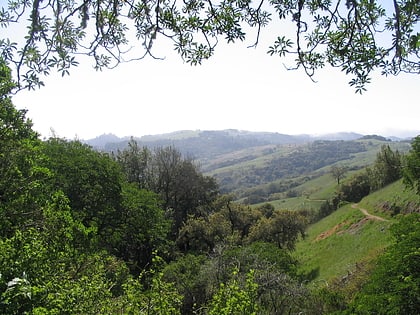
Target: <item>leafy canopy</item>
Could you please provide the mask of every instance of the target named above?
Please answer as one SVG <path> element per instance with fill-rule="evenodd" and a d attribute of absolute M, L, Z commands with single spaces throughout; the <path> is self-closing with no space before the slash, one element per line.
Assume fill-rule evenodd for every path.
<path fill-rule="evenodd" d="M 295 59 L 293 68 L 302 68 L 311 78 L 316 70 L 328 64 L 341 69 L 353 77 L 349 84 L 355 87 L 357 92 L 362 92 L 370 81 L 369 74 L 376 69 L 380 69 L 384 75 L 406 72 L 419 74 L 420 70 L 419 56 L 420 38 L 418 23 L 420 16 L 420 3 L 416 0 L 394 0 L 382 6 L 380 0 L 262 0 L 254 2 L 249 0 L 224 0 L 220 1 L 200 0 L 171 1 L 167 0 L 109 0 L 101 1 L 91 0 L 77 1 L 57 0 L 10 0 L 0 9 L 0 26 L 13 34 L 14 24 L 25 25 L 27 30 L 24 38 L 9 38 L 3 35 L 0 39 L 0 50 L 2 57 L 16 69 L 19 88 L 33 88 L 43 85 L 42 76 L 47 75 L 54 68 L 64 75 L 69 74 L 70 68 L 78 65 L 77 54 L 84 54 L 93 58 L 96 69 L 111 68 L 124 61 L 137 60 L 153 54 L 155 40 L 167 38 L 173 42 L 175 49 L 186 62 L 195 65 L 212 56 L 219 41 L 224 38 L 228 43 L 246 39 L 248 29 L 254 30 L 254 46 L 258 44 L 261 30 L 271 22 L 279 21 L 294 27 L 294 36 L 288 37 L 281 33 L 268 50 L 269 54 L 282 56 L 291 55 Z"/>
<path fill-rule="evenodd" d="M 32 130 L 32 122 L 26 116 L 26 110 L 17 110 L 12 103 L 9 94 L 14 84 L 11 79 L 10 70 L 0 57 L 0 228 L 0 237 L 12 235 L 16 229 L 26 226 L 34 226 L 38 225 L 42 208 L 49 196 L 49 187 L 45 184 L 50 172 L 39 164 L 43 159 L 41 152 L 41 143 L 36 132 Z"/>

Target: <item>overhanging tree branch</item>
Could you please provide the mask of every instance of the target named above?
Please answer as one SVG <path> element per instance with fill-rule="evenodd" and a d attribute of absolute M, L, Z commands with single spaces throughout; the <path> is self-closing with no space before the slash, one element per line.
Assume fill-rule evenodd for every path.
<path fill-rule="evenodd" d="M 224 38 L 228 43 L 246 39 L 245 31 L 250 27 L 256 30 L 254 41 L 249 47 L 257 47 L 264 27 L 276 16 L 281 21 L 295 23 L 296 43 L 281 34 L 268 52 L 279 56 L 296 55 L 296 64 L 288 69 L 302 68 L 312 80 L 316 70 L 327 65 L 340 68 L 353 78 L 349 83 L 361 92 L 370 79 L 370 73 L 376 69 L 381 70 L 383 74 L 420 73 L 420 35 L 417 30 L 420 19 L 420 4 L 414 0 L 393 0 L 394 11 L 392 15 L 381 7 L 378 0 L 319 0 L 315 1 L 295 0 L 260 0 L 254 5 L 253 1 L 209 0 L 100 0 L 50 1 L 32 0 L 30 8 L 27 1 L 9 3 L 9 10 L 0 11 L 1 26 L 7 29 L 10 23 L 28 24 L 27 38 L 21 48 L 7 37 L 0 39 L 0 52 L 7 62 L 14 65 L 20 89 L 41 86 L 43 77 L 49 74 L 52 67 L 67 75 L 71 67 L 77 65 L 76 57 L 82 54 L 93 57 L 96 69 L 112 68 L 123 62 L 142 59 L 148 55 L 153 56 L 153 45 L 160 35 L 173 41 L 176 50 L 186 62 L 195 65 L 211 57 L 220 40 Z M 135 41 L 131 36 L 130 31 L 135 31 Z M 385 42 L 393 36 L 390 44 Z M 136 39 L 142 46 L 136 45 Z"/>

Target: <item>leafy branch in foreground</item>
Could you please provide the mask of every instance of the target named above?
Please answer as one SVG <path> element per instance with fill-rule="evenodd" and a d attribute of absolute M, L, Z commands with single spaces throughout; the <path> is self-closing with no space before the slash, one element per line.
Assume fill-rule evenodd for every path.
<path fill-rule="evenodd" d="M 236 268 L 233 272 L 233 278 L 227 284 L 221 283 L 218 291 L 213 297 L 210 306 L 209 315 L 228 315 L 245 314 L 254 315 L 258 314 L 257 293 L 258 286 L 254 279 L 254 272 L 252 269 L 247 275 L 246 282 L 243 289 L 236 278 L 238 274 L 238 270 Z"/>
<path fill-rule="evenodd" d="M 353 78 L 348 83 L 361 93 L 370 81 L 370 73 L 377 68 L 385 75 L 396 75 L 402 72 L 420 74 L 419 54 L 420 40 L 418 25 L 420 18 L 420 3 L 416 0 L 393 0 L 392 6 L 382 7 L 379 0 L 263 0 L 255 2 L 248 0 L 224 0 L 220 1 L 200 0 L 171 1 L 167 0 L 106 0 L 102 1 L 90 0 L 67 1 L 63 0 L 11 0 L 0 8 L 0 27 L 7 29 L 3 34 L 14 34 L 13 29 L 17 24 L 26 26 L 27 32 L 24 38 L 15 37 L 11 39 L 4 35 L 0 39 L 0 54 L 15 69 L 19 89 L 33 89 L 43 85 L 42 78 L 55 69 L 63 75 L 69 74 L 70 68 L 78 65 L 77 56 L 81 54 L 93 58 L 95 69 L 112 68 L 123 62 L 141 59 L 148 55 L 155 57 L 153 50 L 156 40 L 166 38 L 173 42 L 175 49 L 186 62 L 195 65 L 212 56 L 220 39 L 232 42 L 246 40 L 246 29 L 255 29 L 254 46 L 258 44 L 261 30 L 272 21 L 279 20 L 294 27 L 294 38 L 288 38 L 282 33 L 268 50 L 269 54 L 282 56 L 291 55 L 296 57 L 292 69 L 302 68 L 312 78 L 316 70 L 328 65 L 339 68 Z"/>

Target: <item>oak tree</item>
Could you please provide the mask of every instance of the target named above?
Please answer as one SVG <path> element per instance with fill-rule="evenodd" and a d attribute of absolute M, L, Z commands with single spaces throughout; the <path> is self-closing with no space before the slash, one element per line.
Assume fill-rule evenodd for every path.
<path fill-rule="evenodd" d="M 271 242 L 275 244 L 281 249 L 294 250 L 296 243 L 300 236 L 305 238 L 305 229 L 307 225 L 307 219 L 298 212 L 289 210 L 276 210 L 270 218 L 263 217 L 259 219 L 257 223 L 251 227 L 249 235 L 249 242 L 258 241 Z"/>
<path fill-rule="evenodd" d="M 331 173 L 333 177 L 337 180 L 337 183 L 339 186 L 341 179 L 343 179 L 347 170 L 344 166 L 339 166 L 335 165 L 331 167 Z"/>

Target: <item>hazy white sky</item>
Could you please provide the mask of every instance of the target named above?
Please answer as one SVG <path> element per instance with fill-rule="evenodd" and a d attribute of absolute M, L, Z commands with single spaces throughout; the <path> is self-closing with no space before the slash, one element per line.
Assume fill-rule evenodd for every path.
<path fill-rule="evenodd" d="M 289 71 L 285 69 L 283 60 L 266 54 L 268 43 L 262 43 L 257 49 L 245 47 L 253 42 L 218 47 L 214 57 L 200 66 L 194 67 L 184 63 L 171 48 L 163 53 L 165 60 L 146 59 L 121 65 L 116 69 L 97 72 L 92 68 L 92 62 L 83 60 L 80 66 L 73 69 L 70 76 L 62 78 L 58 75 L 52 75 L 45 80 L 46 86 L 36 91 L 22 91 L 13 97 L 14 104 L 19 108 L 26 108 L 36 130 L 44 137 L 51 135 L 51 127 L 60 137 L 88 139 L 106 133 L 113 133 L 119 136 L 138 136 L 190 129 L 210 130 L 233 129 L 276 132 L 290 134 L 310 133 L 315 134 L 344 131 L 352 131 L 366 134 L 401 135 L 401 131 L 411 131 L 411 135 L 420 134 L 420 76 L 406 75 L 385 78 L 378 75 L 368 87 L 368 91 L 361 95 L 355 94 L 354 89 L 346 83 L 351 79 L 336 69 L 326 68 L 316 74 L 317 83 L 313 83 L 302 71 Z"/>

